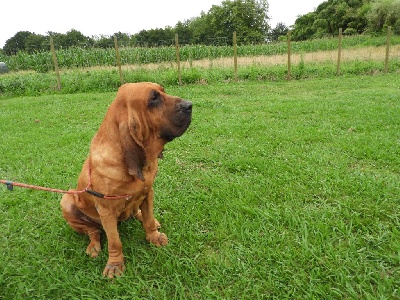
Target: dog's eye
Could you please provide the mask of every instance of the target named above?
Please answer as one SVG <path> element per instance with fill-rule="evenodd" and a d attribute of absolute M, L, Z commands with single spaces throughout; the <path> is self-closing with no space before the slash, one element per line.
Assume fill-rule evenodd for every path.
<path fill-rule="evenodd" d="M 151 91 L 148 103 L 148 107 L 150 108 L 154 108 L 157 107 L 162 104 L 162 97 L 161 95 L 158 91 L 154 90 L 152 91 Z"/>

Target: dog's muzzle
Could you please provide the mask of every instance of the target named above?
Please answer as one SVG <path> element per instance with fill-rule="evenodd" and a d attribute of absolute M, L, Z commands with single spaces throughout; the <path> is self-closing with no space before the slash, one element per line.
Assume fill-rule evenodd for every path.
<path fill-rule="evenodd" d="M 177 114 L 174 122 L 177 126 L 181 127 L 185 127 L 185 129 L 190 125 L 192 112 L 192 102 L 185 100 L 181 100 L 177 105 Z"/>
<path fill-rule="evenodd" d="M 179 104 L 179 108 L 182 112 L 186 113 L 191 114 L 192 110 L 192 102 L 184 100 Z"/>

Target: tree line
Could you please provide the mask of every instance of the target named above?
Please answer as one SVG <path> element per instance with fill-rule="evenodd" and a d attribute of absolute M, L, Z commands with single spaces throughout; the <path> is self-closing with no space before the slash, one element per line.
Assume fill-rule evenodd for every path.
<path fill-rule="evenodd" d="M 395 32 L 400 32 L 400 0 L 327 0 L 320 4 L 314 11 L 298 17 L 295 22 L 290 28 L 283 23 L 278 23 L 274 29 L 269 26 L 268 0 L 225 0 L 219 6 L 213 5 L 207 13 L 202 12 L 200 16 L 178 23 L 173 27 L 144 30 L 132 35 L 126 33 L 118 32 L 111 36 L 87 37 L 77 30 L 73 29 L 64 34 L 49 32 L 45 35 L 36 34 L 28 31 L 21 31 L 6 41 L 3 52 L 8 55 L 12 55 L 20 51 L 25 51 L 29 53 L 48 50 L 51 37 L 58 48 L 80 47 L 88 47 L 109 48 L 114 46 L 114 35 L 122 45 L 148 46 L 146 47 L 169 45 L 173 44 L 175 34 L 179 35 L 180 44 L 227 45 L 232 45 L 232 33 L 236 30 L 238 43 L 243 44 L 254 44 L 277 40 L 291 30 L 293 40 L 303 40 L 337 35 L 338 29 L 342 28 L 345 34 L 379 33 L 391 26 Z"/>
<path fill-rule="evenodd" d="M 169 27 L 146 30 L 143 30 L 138 33 L 133 35 L 119 32 L 115 34 L 120 42 L 126 45 L 133 45 L 154 46 L 169 45 L 173 44 L 175 34 L 179 34 L 179 40 L 181 44 L 204 44 L 208 45 L 217 43 L 232 44 L 232 37 L 225 38 L 231 36 L 234 31 L 238 31 L 238 39 L 243 43 L 258 43 L 263 42 L 269 30 L 268 19 L 268 4 L 267 0 L 225 0 L 219 6 L 213 5 L 207 13 L 202 12 L 200 16 L 182 22 L 178 22 L 175 27 Z M 31 52 L 45 50 L 49 49 L 49 41 L 51 36 L 56 46 L 64 48 L 77 46 L 81 46 L 107 48 L 114 46 L 113 36 L 88 37 L 84 35 L 75 28 L 64 34 L 49 32 L 45 36 L 27 31 L 19 32 L 13 37 L 7 40 L 3 49 L 6 55 L 11 55 L 21 51 Z"/>
<path fill-rule="evenodd" d="M 347 35 L 370 33 L 379 34 L 383 32 L 387 32 L 389 25 L 395 33 L 400 34 L 400 0 L 329 0 L 320 4 L 313 13 L 311 12 L 297 18 L 293 27 L 292 38 L 295 40 L 305 40 L 313 38 L 318 38 L 326 36 L 336 36 L 340 27 L 343 31 Z"/>

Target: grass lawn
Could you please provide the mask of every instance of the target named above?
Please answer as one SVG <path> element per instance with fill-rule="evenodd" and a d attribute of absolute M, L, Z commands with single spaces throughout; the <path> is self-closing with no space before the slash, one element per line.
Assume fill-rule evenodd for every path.
<path fill-rule="evenodd" d="M 10 193 L 4 185 L 0 185 L 0 299 L 315 299 L 400 299 L 400 94 L 398 74 L 373 76 L 344 77 L 286 82 L 252 82 L 174 87 L 167 88 L 168 92 L 194 101 L 193 122 L 187 133 L 167 146 L 155 185 L 155 213 L 170 241 L 165 248 L 156 248 L 147 243 L 141 224 L 134 220 L 120 224 L 119 228 L 126 258 L 127 273 L 111 282 L 100 274 L 107 260 L 106 239 L 103 239 L 103 251 L 97 259 L 91 259 L 84 254 L 89 239 L 73 232 L 62 217 L 59 202 L 61 195 L 15 187 Z M 38 97 L 0 98 L 0 178 L 21 182 L 65 189 L 74 187 L 91 139 L 115 93 L 89 93 L 68 95 L 50 95 Z"/>

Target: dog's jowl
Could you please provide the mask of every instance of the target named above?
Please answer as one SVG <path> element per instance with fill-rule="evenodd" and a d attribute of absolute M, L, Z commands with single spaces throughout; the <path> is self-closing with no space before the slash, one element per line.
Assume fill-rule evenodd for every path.
<path fill-rule="evenodd" d="M 165 144 L 182 135 L 190 125 L 192 112 L 192 103 L 183 99 L 166 94 L 164 90 L 160 85 L 153 83 L 130 83 L 120 87 L 115 99 L 111 104 L 97 132 L 92 140 L 88 157 L 85 161 L 78 179 L 77 191 L 85 190 L 87 192 L 66 194 L 62 198 L 61 204 L 63 216 L 71 227 L 78 232 L 88 235 L 90 240 L 86 253 L 93 257 L 97 257 L 101 249 L 100 236 L 103 229 L 107 237 L 109 258 L 102 275 L 112 278 L 123 273 L 125 268 L 121 242 L 118 231 L 117 225 L 119 221 L 123 221 L 133 217 L 141 221 L 148 241 L 157 246 L 167 245 L 168 240 L 166 235 L 159 232 L 160 224 L 153 216 L 153 196 L 154 192 L 152 187 L 158 168 L 158 159 L 162 154 Z"/>

